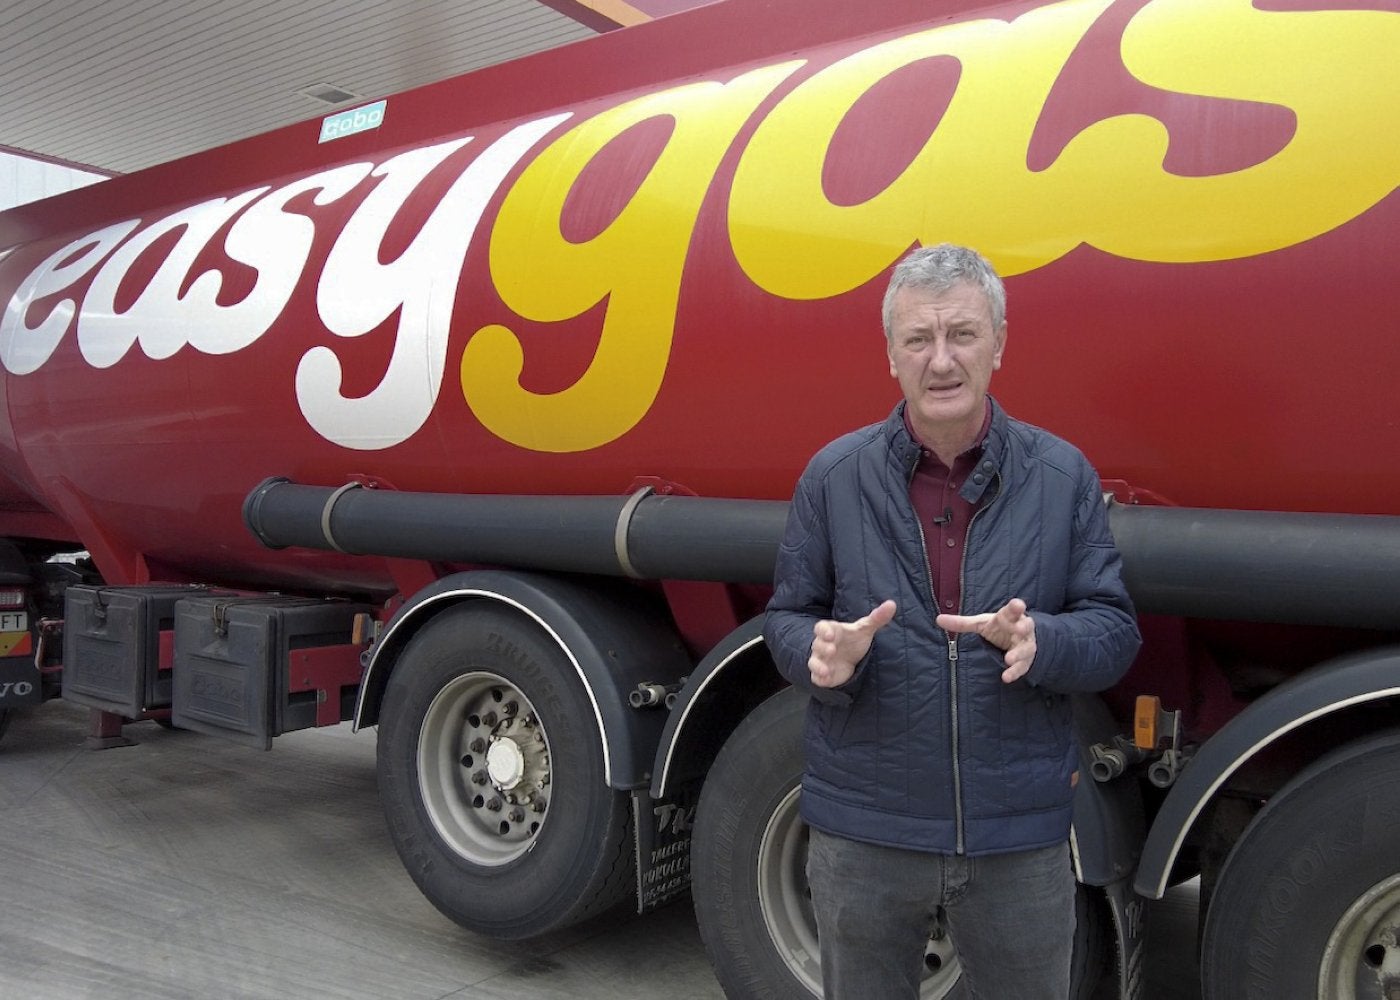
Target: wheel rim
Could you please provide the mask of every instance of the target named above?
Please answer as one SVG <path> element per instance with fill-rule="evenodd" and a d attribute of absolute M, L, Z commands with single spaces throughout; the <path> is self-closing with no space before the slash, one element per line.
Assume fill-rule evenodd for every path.
<path fill-rule="evenodd" d="M 1319 979 L 1318 995 L 1341 1000 L 1400 1000 L 1400 903 L 1400 874 L 1379 882 L 1354 902 L 1334 927 L 1324 950 Z"/>
<path fill-rule="evenodd" d="M 800 787 L 793 787 L 772 812 L 761 840 L 758 859 L 758 894 L 763 920 L 776 952 L 799 982 L 814 996 L 822 995 L 820 961 L 815 919 L 806 877 L 809 830 L 800 817 L 798 806 Z M 960 969 L 950 941 L 939 924 L 932 933 L 925 954 L 925 970 L 920 992 L 922 1000 L 936 1000 L 947 995 L 960 977 Z"/>
<path fill-rule="evenodd" d="M 440 690 L 425 713 L 418 743 L 418 779 L 421 798 L 433 826 L 447 846 L 467 861 L 484 866 L 500 866 L 516 859 L 531 849 L 546 821 L 551 779 L 550 752 L 547 735 L 530 700 L 511 682 L 490 672 L 472 672 L 453 679 Z"/>

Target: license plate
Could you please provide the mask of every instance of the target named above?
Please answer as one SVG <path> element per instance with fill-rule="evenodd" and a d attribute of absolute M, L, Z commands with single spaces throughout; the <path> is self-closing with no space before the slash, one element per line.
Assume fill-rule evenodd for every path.
<path fill-rule="evenodd" d="M 28 620 L 26 612 L 0 612 L 0 632 L 22 632 L 28 630 Z"/>

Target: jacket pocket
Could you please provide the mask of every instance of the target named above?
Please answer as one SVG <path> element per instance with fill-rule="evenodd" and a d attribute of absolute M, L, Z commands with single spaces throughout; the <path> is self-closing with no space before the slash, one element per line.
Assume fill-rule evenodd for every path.
<path fill-rule="evenodd" d="M 1022 745 L 1028 754 L 1041 756 L 1061 752 L 1071 740 L 1071 712 L 1068 696 L 1033 687 L 1023 681 L 1019 681 L 1007 687 L 1005 693 L 1002 738 Z"/>
<path fill-rule="evenodd" d="M 876 726 L 868 706 L 854 707 L 835 706 L 813 703 L 818 705 L 816 712 L 816 719 L 819 735 L 831 750 L 837 750 L 864 743 L 876 742 Z"/>

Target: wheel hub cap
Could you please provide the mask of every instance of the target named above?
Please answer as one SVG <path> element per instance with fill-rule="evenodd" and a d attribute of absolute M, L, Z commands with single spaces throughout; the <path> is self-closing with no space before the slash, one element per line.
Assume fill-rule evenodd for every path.
<path fill-rule="evenodd" d="M 1379 882 L 1356 900 L 1336 924 L 1324 949 L 1318 985 L 1318 995 L 1339 1000 L 1400 1000 L 1400 874 Z"/>
<path fill-rule="evenodd" d="M 503 790 L 513 789 L 519 784 L 524 772 L 524 757 L 518 744 L 514 740 L 493 737 L 487 756 L 487 766 L 490 777 L 495 786 Z"/>
<path fill-rule="evenodd" d="M 432 823 L 445 842 L 467 861 L 486 866 L 506 864 L 527 852 L 533 845 L 546 818 L 551 771 L 548 738 L 530 702 L 518 688 L 500 676 L 485 672 L 466 673 L 443 687 L 426 712 L 419 740 L 419 781 L 422 800 Z"/>

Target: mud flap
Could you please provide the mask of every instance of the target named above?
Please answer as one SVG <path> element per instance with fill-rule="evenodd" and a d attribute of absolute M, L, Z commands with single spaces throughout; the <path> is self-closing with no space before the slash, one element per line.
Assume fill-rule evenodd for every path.
<path fill-rule="evenodd" d="M 700 789 L 699 782 L 680 786 L 664 799 L 653 799 L 644 788 L 632 792 L 637 851 L 637 906 L 639 915 L 654 909 L 684 893 L 690 883 L 690 851 L 695 809 Z"/>
<path fill-rule="evenodd" d="M 0 710 L 36 706 L 43 701 L 41 672 L 35 664 L 32 654 L 23 656 L 0 657 Z"/>
<path fill-rule="evenodd" d="M 1116 995 L 1121 1000 L 1143 1000 L 1143 972 L 1146 923 L 1146 904 L 1144 899 L 1133 891 L 1130 878 L 1123 878 L 1104 886 L 1103 891 L 1111 912 L 1117 958 L 1118 988 Z"/>

